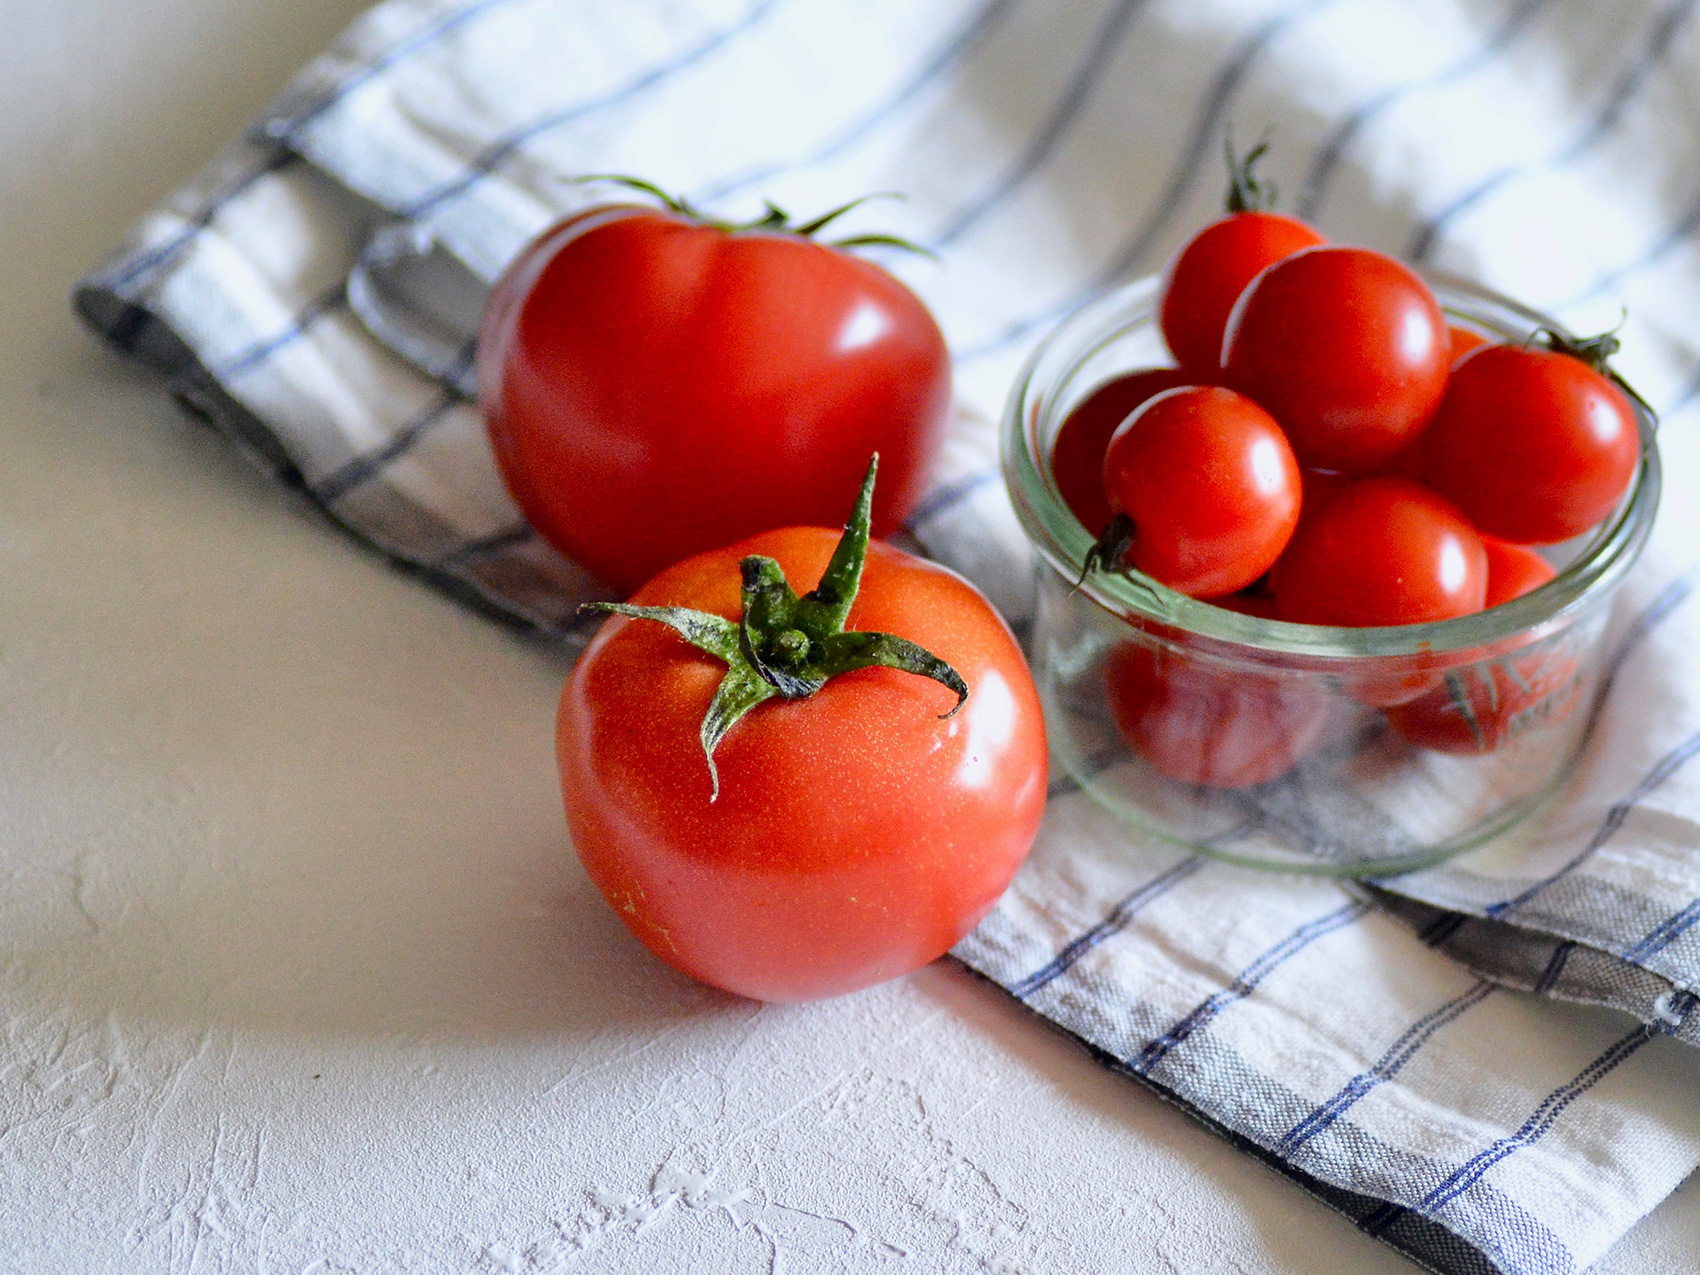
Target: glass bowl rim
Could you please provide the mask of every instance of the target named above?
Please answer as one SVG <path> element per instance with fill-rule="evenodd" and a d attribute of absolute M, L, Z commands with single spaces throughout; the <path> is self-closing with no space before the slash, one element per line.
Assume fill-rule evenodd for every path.
<path fill-rule="evenodd" d="M 1121 286 L 1069 313 L 1035 348 L 1012 385 L 999 432 L 1003 478 L 1023 531 L 1048 564 L 1097 605 L 1122 617 L 1137 617 L 1259 652 L 1322 659 L 1405 657 L 1478 649 L 1512 638 L 1530 638 L 1562 629 L 1611 595 L 1640 554 L 1656 515 L 1662 481 L 1654 418 L 1631 398 L 1640 436 L 1640 457 L 1628 491 L 1577 557 L 1546 584 L 1508 603 L 1455 619 L 1413 625 L 1353 628 L 1300 624 L 1245 615 L 1181 594 L 1134 570 L 1124 575 L 1096 571 L 1082 581 L 1084 558 L 1093 541 L 1063 501 L 1036 446 L 1050 418 L 1035 397 L 1070 381 L 1094 355 L 1136 328 L 1155 323 L 1160 276 L 1151 275 Z M 1422 271 L 1447 315 L 1516 339 L 1542 328 L 1572 336 L 1554 319 L 1473 282 L 1439 272 Z"/>

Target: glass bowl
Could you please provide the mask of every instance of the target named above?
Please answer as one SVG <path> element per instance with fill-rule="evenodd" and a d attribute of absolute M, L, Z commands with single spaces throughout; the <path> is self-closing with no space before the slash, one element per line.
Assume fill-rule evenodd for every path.
<path fill-rule="evenodd" d="M 1137 572 L 1081 576 L 1092 538 L 1066 506 L 1048 469 L 1051 444 L 1068 413 L 1094 389 L 1119 373 L 1171 363 L 1155 320 L 1159 281 L 1148 277 L 1109 294 L 1067 317 L 1036 351 L 1014 386 L 1002 426 L 1002 464 L 1015 510 L 1040 559 L 1031 653 L 1055 757 L 1070 779 L 1133 828 L 1220 859 L 1283 870 L 1343 876 L 1387 875 L 1427 866 L 1506 833 L 1561 784 L 1586 741 L 1602 676 L 1603 638 L 1614 594 L 1645 543 L 1659 502 L 1660 472 L 1651 419 L 1638 408 L 1642 455 L 1630 487 L 1612 515 L 1590 534 L 1542 551 L 1559 571 L 1555 579 L 1519 599 L 1472 616 L 1421 625 L 1359 629 L 1301 625 L 1236 613 L 1178 593 Z M 1522 340 L 1555 321 L 1465 281 L 1428 276 L 1449 322 L 1498 339 Z"/>

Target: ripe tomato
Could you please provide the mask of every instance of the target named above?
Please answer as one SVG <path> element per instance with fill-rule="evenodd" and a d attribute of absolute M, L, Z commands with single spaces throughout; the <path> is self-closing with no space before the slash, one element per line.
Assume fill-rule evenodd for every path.
<path fill-rule="evenodd" d="M 1205 227 L 1180 251 L 1164 273 L 1159 323 L 1168 347 L 1182 367 L 1211 380 L 1218 378 L 1228 317 L 1241 293 L 1263 269 L 1301 250 L 1326 243 L 1324 237 L 1307 224 L 1290 217 L 1266 211 L 1244 211 L 1231 214 Z"/>
<path fill-rule="evenodd" d="M 1104 489 L 1116 518 L 1099 543 L 1104 566 L 1114 570 L 1127 563 L 1177 590 L 1201 599 L 1239 591 L 1265 573 L 1280 555 L 1299 519 L 1302 475 L 1276 421 L 1256 403 L 1228 389 L 1189 386 L 1168 391 L 1148 401 L 1115 430 L 1104 459 Z"/>
<path fill-rule="evenodd" d="M 544 538 L 624 593 L 682 557 L 780 525 L 834 523 L 852 500 L 870 451 L 885 457 L 876 535 L 894 530 L 919 498 L 942 440 L 950 398 L 950 367 L 942 334 L 924 306 L 904 285 L 879 267 L 799 234 L 759 229 L 731 231 L 674 212 L 618 204 L 578 216 L 540 236 L 502 275 L 487 306 L 479 337 L 477 374 L 483 407 L 501 471 L 522 511 Z"/>
<path fill-rule="evenodd" d="M 1170 644 L 1147 639 L 1118 642 L 1105 659 L 1106 702 L 1120 733 L 1134 751 L 1159 772 L 1180 783 L 1235 789 L 1267 782 L 1287 772 L 1321 740 L 1328 717 L 1328 694 L 1312 679 L 1259 674 L 1225 666 Z"/>
<path fill-rule="evenodd" d="M 1490 608 L 1524 595 L 1555 577 L 1556 571 L 1546 560 L 1532 550 L 1483 535 L 1483 545 L 1487 556 L 1488 578 L 1483 608 Z"/>
<path fill-rule="evenodd" d="M 1482 610 L 1487 582 L 1487 558 L 1479 536 L 1451 503 L 1416 483 L 1396 478 L 1367 478 L 1347 486 L 1301 524 L 1276 568 L 1274 582 L 1278 613 L 1281 619 L 1302 623 L 1348 626 L 1400 625 L 1448 619 Z"/>
<path fill-rule="evenodd" d="M 1428 477 L 1434 487 L 1454 501 L 1483 533 L 1519 544 L 1557 543 L 1589 529 L 1611 512 L 1631 480 L 1640 454 L 1639 424 L 1626 394 L 1580 357 L 1534 346 L 1501 344 L 1478 349 L 1457 364 L 1427 437 Z"/>
<path fill-rule="evenodd" d="M 1456 363 L 1467 354 L 1489 343 L 1489 338 L 1472 330 L 1451 324 L 1448 329 L 1449 345 L 1449 354 L 1451 362 Z"/>
<path fill-rule="evenodd" d="M 1583 665 L 1574 652 L 1555 642 L 1547 642 L 1488 662 L 1472 664 L 1448 673 L 1441 684 L 1410 702 L 1388 709 L 1387 719 L 1404 738 L 1421 747 L 1452 754 L 1483 754 L 1492 752 L 1535 728 L 1557 724 L 1566 718 L 1581 698 Z"/>
<path fill-rule="evenodd" d="M 1326 246 L 1304 250 L 1269 267 L 1241 295 L 1229 320 L 1222 357 L 1225 383 L 1259 402 L 1279 421 L 1302 465 L 1360 475 L 1374 470 L 1420 433 L 1439 404 L 1447 383 L 1450 344 L 1444 317 L 1427 285 L 1405 265 L 1382 254 L 1359 248 Z"/>
<path fill-rule="evenodd" d="M 632 931 L 662 960 L 700 980 L 762 1000 L 791 1001 L 844 993 L 903 973 L 944 953 L 989 910 L 1026 854 L 1044 812 L 1047 746 L 1039 703 L 1021 653 L 1004 624 L 970 584 L 943 568 L 875 542 L 848 618 L 850 629 L 892 632 L 920 644 L 955 667 L 970 691 L 960 713 L 940 721 L 957 696 L 934 682 L 887 668 L 867 668 L 834 677 L 810 698 L 761 702 L 733 726 L 714 753 L 721 781 L 714 801 L 699 728 L 727 667 L 656 622 L 616 617 L 605 625 L 576 665 L 563 694 L 558 721 L 558 749 L 569 828 L 587 872 Z M 774 558 L 799 588 L 818 580 L 834 551 L 836 532 L 790 527 L 681 561 L 642 587 L 633 603 L 693 607 L 735 620 L 740 615 L 740 560 L 754 553 Z"/>
<path fill-rule="evenodd" d="M 1051 472 L 1064 502 L 1093 537 L 1101 536 L 1113 513 L 1103 489 L 1103 461 L 1111 436 L 1125 418 L 1150 398 L 1165 390 L 1198 383 L 1178 368 L 1150 368 L 1129 373 L 1102 384 L 1072 410 L 1059 429 L 1051 449 Z"/>

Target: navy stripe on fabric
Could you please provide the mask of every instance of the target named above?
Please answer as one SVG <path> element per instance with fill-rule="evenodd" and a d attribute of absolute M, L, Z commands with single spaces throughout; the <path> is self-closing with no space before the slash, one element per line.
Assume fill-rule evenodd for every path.
<path fill-rule="evenodd" d="M 1500 57 L 1541 11 L 1550 6 L 1553 0 L 1520 0 L 1478 49 L 1432 75 L 1390 86 L 1366 100 L 1342 119 L 1323 142 L 1308 169 L 1296 201 L 1295 216 L 1313 222 L 1346 150 L 1368 125 L 1412 92 L 1443 87 L 1489 66 Z"/>
<path fill-rule="evenodd" d="M 1629 276 L 1658 263 L 1700 228 L 1700 195 L 1697 195 L 1686 207 L 1673 225 L 1654 243 L 1633 259 L 1604 273 L 1584 291 L 1556 307 L 1561 310 L 1586 303 L 1612 288 Z"/>
<path fill-rule="evenodd" d="M 1664 756 L 1629 794 L 1611 807 L 1600 826 L 1581 851 L 1554 873 L 1527 888 L 1515 897 L 1492 904 L 1485 911 L 1489 917 L 1500 918 L 1508 912 L 1525 905 L 1544 890 L 1576 869 L 1616 834 L 1639 803 L 1696 755 L 1700 753 L 1700 731 Z"/>
<path fill-rule="evenodd" d="M 1612 1044 L 1571 1080 L 1548 1094 L 1516 1131 L 1495 1141 L 1451 1173 L 1417 1204 L 1416 1211 L 1428 1214 L 1436 1213 L 1471 1188 L 1495 1165 L 1519 1151 L 1533 1145 L 1548 1133 L 1569 1106 L 1660 1033 L 1656 1027 L 1640 1026 Z"/>
<path fill-rule="evenodd" d="M 318 101 L 289 117 L 268 121 L 264 135 L 286 143 L 291 142 L 305 126 L 340 102 L 355 90 L 377 78 L 421 50 L 490 10 L 506 5 L 513 0 L 475 0 L 447 14 L 414 34 L 384 49 L 379 56 L 359 65 L 355 72 L 338 83 Z"/>
<path fill-rule="evenodd" d="M 771 163 L 753 167 L 713 182 L 688 196 L 690 203 L 704 206 L 782 174 L 808 169 L 833 159 L 888 121 L 973 52 L 1015 6 L 1017 0 L 991 0 L 922 64 L 921 69 L 880 104 L 800 158 L 781 163 Z"/>
<path fill-rule="evenodd" d="M 710 57 L 741 35 L 753 29 L 779 8 L 781 0 L 759 0 L 734 24 L 709 34 L 673 58 L 651 67 L 607 93 L 553 110 L 504 135 L 473 158 L 459 177 L 421 197 L 400 214 L 412 219 L 474 187 L 529 141 L 546 132 L 595 113 L 628 102 Z"/>
<path fill-rule="evenodd" d="M 1479 980 L 1468 989 L 1411 1024 L 1367 1072 L 1357 1075 L 1340 1090 L 1290 1129 L 1273 1148 L 1277 1154 L 1288 1155 L 1329 1128 L 1342 1115 L 1376 1087 L 1392 1078 L 1444 1027 L 1455 1021 L 1484 1000 L 1496 989 L 1488 980 Z"/>
<path fill-rule="evenodd" d="M 321 318 L 346 306 L 346 283 L 340 282 L 312 300 L 295 317 L 287 328 L 250 346 L 210 369 L 212 375 L 223 383 L 247 373 L 302 336 Z"/>
<path fill-rule="evenodd" d="M 934 490 L 913 510 L 904 524 L 905 529 L 913 531 L 973 494 L 997 480 L 1001 472 L 997 467 L 972 473 Z"/>
<path fill-rule="evenodd" d="M 955 241 L 1036 171 L 1054 151 L 1071 128 L 1121 46 L 1135 18 L 1148 0 L 1116 0 L 1088 43 L 1085 55 L 1070 79 L 1062 95 L 1015 161 L 983 191 L 971 199 L 925 240 L 928 247 L 935 252 Z"/>
<path fill-rule="evenodd" d="M 1676 0 L 1655 22 L 1635 60 L 1624 70 L 1586 127 L 1570 144 L 1543 163 L 1506 166 L 1457 197 L 1417 227 L 1406 249 L 1405 256 L 1416 265 L 1427 260 L 1446 225 L 1518 176 L 1543 168 L 1563 167 L 1581 156 L 1609 134 L 1663 60 L 1676 33 L 1692 11 L 1696 0 Z"/>
<path fill-rule="evenodd" d="M 1622 953 L 1625 960 L 1639 964 L 1662 951 L 1693 927 L 1700 918 L 1700 900 L 1696 900 L 1658 926 L 1633 947 Z M 1700 734 L 1693 741 L 1700 749 Z"/>
<path fill-rule="evenodd" d="M 1307 0 L 1267 19 L 1250 33 L 1221 65 L 1196 114 L 1194 123 L 1165 189 L 1153 211 L 1099 270 L 1050 306 L 1011 323 L 997 333 L 955 355 L 959 365 L 1002 352 L 1040 328 L 1106 291 L 1137 265 L 1169 223 L 1197 179 L 1207 155 L 1214 154 L 1226 109 L 1253 67 L 1272 42 L 1293 25 L 1339 0 Z"/>
<path fill-rule="evenodd" d="M 324 504 L 331 504 L 376 476 L 384 467 L 404 454 L 441 421 L 455 405 L 467 401 L 467 396 L 457 387 L 457 376 L 470 367 L 475 354 L 475 344 L 467 341 L 458 352 L 453 363 L 443 376 L 436 378 L 442 388 L 436 398 L 414 417 L 406 422 L 382 445 L 362 455 L 353 458 L 325 477 L 314 489 L 315 496 Z"/>
<path fill-rule="evenodd" d="M 464 566 L 502 553 L 530 542 L 536 538 L 536 533 L 529 523 L 522 521 L 482 537 L 469 540 L 431 564 L 441 569 Z"/>
<path fill-rule="evenodd" d="M 1140 1054 L 1125 1064 L 1140 1075 L 1147 1074 L 1189 1037 L 1210 1024 L 1223 1010 L 1251 995 L 1266 976 L 1318 939 L 1354 923 L 1371 909 L 1368 903 L 1357 901 L 1304 924 L 1254 961 L 1220 991 L 1213 994 L 1141 1050 Z"/>
<path fill-rule="evenodd" d="M 1557 984 L 1564 971 L 1570 957 L 1577 946 L 1576 941 L 1566 939 L 1557 944 L 1541 975 L 1532 988 L 1533 993 L 1540 995 L 1548 994 Z"/>
<path fill-rule="evenodd" d="M 1176 863 L 1123 898 L 1103 920 L 1070 942 L 1047 964 L 1006 988 L 1014 996 L 1025 998 L 1052 982 L 1072 967 L 1085 954 L 1122 929 L 1143 908 L 1198 871 L 1205 861 L 1195 856 Z"/>

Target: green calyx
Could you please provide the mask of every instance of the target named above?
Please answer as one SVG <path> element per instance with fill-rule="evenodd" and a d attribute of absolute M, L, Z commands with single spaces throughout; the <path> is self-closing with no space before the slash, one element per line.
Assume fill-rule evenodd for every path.
<path fill-rule="evenodd" d="M 1268 150 L 1270 145 L 1267 133 L 1245 156 L 1243 160 L 1236 159 L 1231 132 L 1225 136 L 1224 147 L 1230 178 L 1230 186 L 1225 200 L 1226 210 L 1230 213 L 1269 211 L 1274 207 L 1278 193 L 1276 185 L 1268 179 L 1260 179 L 1254 175 L 1254 166 Z"/>
<path fill-rule="evenodd" d="M 620 174 L 595 174 L 576 178 L 578 183 L 611 182 L 645 193 L 656 199 L 664 208 L 701 224 L 730 233 L 745 231 L 768 231 L 812 239 L 832 222 L 869 200 L 880 198 L 903 198 L 895 192 L 880 192 L 859 197 L 800 224 L 792 224 L 791 215 L 770 201 L 765 201 L 763 216 L 746 222 L 729 222 L 708 215 L 680 196 L 673 195 L 647 180 Z M 930 257 L 937 256 L 928 249 L 895 235 L 872 233 L 823 242 L 829 247 L 844 248 L 871 246 L 888 246 Z"/>
<path fill-rule="evenodd" d="M 802 699 L 817 693 L 832 677 L 861 668 L 887 667 L 936 680 L 957 694 L 957 704 L 940 718 L 952 717 L 969 697 L 966 683 L 948 663 L 908 640 L 888 633 L 845 630 L 845 623 L 858 591 L 868 548 L 872 496 L 878 456 L 870 461 L 852 516 L 818 584 L 808 594 L 796 595 L 775 560 L 755 554 L 741 560 L 742 612 L 738 624 L 714 614 L 681 607 L 651 607 L 620 603 L 592 603 L 580 608 L 582 612 L 603 612 L 659 622 L 671 628 L 693 646 L 725 662 L 727 668 L 702 723 L 700 737 L 713 785 L 711 801 L 718 799 L 719 782 L 714 755 L 719 744 L 743 715 L 770 698 Z"/>
<path fill-rule="evenodd" d="M 1589 338 L 1575 338 L 1549 328 L 1542 328 L 1535 333 L 1532 340 L 1551 352 L 1578 359 L 1616 386 L 1645 410 L 1655 423 L 1658 419 L 1657 412 L 1609 363 L 1610 358 L 1620 350 L 1621 343 L 1616 334 L 1616 328 Z"/>

